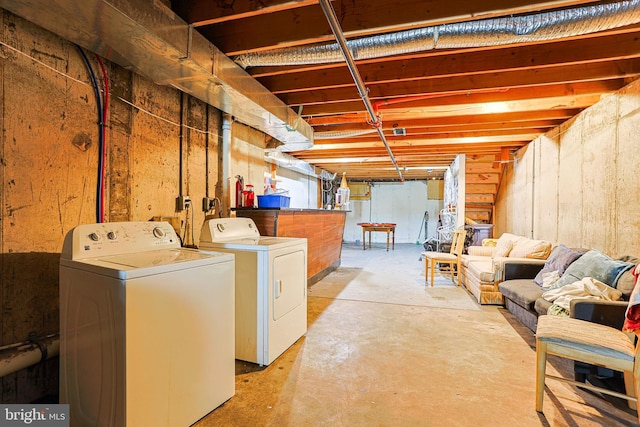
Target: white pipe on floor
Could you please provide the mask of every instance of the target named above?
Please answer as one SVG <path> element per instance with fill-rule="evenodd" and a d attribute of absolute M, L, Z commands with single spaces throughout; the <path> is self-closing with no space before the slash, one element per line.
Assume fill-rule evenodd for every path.
<path fill-rule="evenodd" d="M 38 340 L 39 344 L 34 341 L 27 341 L 6 346 L 0 347 L 0 378 L 41 362 L 44 358 L 46 360 L 58 355 L 60 348 L 60 338 L 58 334 L 54 334 Z M 46 354 L 43 354 L 43 349 Z"/>

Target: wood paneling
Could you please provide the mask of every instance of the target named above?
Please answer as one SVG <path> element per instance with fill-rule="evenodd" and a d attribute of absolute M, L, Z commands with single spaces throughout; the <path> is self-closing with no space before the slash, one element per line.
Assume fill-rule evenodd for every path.
<path fill-rule="evenodd" d="M 252 218 L 258 227 L 261 235 L 283 237 L 303 237 L 308 239 L 308 270 L 307 275 L 309 283 L 313 283 L 323 277 L 338 266 L 340 262 L 342 244 L 346 215 L 345 211 L 303 210 L 252 209 L 236 211 L 236 216 Z"/>

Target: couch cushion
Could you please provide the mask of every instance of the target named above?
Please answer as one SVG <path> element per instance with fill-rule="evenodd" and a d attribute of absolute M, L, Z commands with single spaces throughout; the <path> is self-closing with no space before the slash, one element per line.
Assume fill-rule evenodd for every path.
<path fill-rule="evenodd" d="M 580 251 L 571 249 L 562 244 L 560 244 L 553 249 L 546 261 L 544 266 L 534 279 L 535 284 L 542 286 L 543 282 L 543 274 L 555 271 L 561 276 L 563 275 L 567 267 L 582 255 L 586 251 Z"/>
<path fill-rule="evenodd" d="M 470 263 L 475 262 L 486 262 L 488 261 L 492 258 L 490 257 L 475 255 L 462 255 L 461 258 L 461 264 L 466 267 L 468 267 Z"/>
<path fill-rule="evenodd" d="M 503 238 L 504 234 L 498 241 L 496 245 L 496 248 L 494 256 L 497 257 L 507 257 L 511 251 L 513 247 L 513 241 L 508 238 Z"/>
<path fill-rule="evenodd" d="M 529 310 L 534 310 L 534 305 L 537 299 L 542 297 L 543 289 L 537 285 L 530 279 L 517 279 L 515 280 L 510 280 L 502 282 L 498 285 L 498 287 L 503 296 L 513 301 L 517 304 Z"/>
<path fill-rule="evenodd" d="M 488 282 L 493 283 L 495 279 L 495 274 L 493 270 L 493 263 L 490 258 L 488 261 L 473 261 L 468 263 L 467 267 L 469 274 L 474 276 L 482 282 Z"/>
<path fill-rule="evenodd" d="M 524 238 L 514 242 L 514 246 L 509 254 L 509 257 L 522 258 L 543 259 L 547 259 L 551 251 L 552 243 L 542 240 L 536 240 Z"/>
<path fill-rule="evenodd" d="M 485 246 L 470 246 L 467 248 L 467 252 L 469 256 L 480 256 L 493 257 L 496 249 L 495 247 Z"/>
<path fill-rule="evenodd" d="M 535 301 L 534 305 L 534 309 L 538 314 L 539 315 L 543 315 L 547 314 L 549 309 L 553 304 L 553 303 L 548 301 L 543 298 L 539 298 Z"/>
<path fill-rule="evenodd" d="M 629 270 L 634 267 L 634 264 L 618 260 L 614 260 L 611 258 L 594 249 L 592 249 L 584 254 L 570 265 L 560 279 L 550 288 L 553 289 L 581 280 L 585 277 L 591 277 L 610 286 L 615 288 L 618 280 L 624 272 Z"/>

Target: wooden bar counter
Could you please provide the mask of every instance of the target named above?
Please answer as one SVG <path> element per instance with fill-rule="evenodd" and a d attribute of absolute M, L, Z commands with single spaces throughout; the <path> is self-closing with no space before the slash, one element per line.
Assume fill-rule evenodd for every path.
<path fill-rule="evenodd" d="M 309 285 L 315 283 L 337 268 L 340 264 L 342 244 L 346 215 L 347 211 L 311 209 L 277 208 L 259 209 L 236 209 L 236 216 L 252 218 L 256 224 L 261 235 L 265 236 L 286 237 L 303 237 L 308 239 L 308 271 L 307 276 Z"/>

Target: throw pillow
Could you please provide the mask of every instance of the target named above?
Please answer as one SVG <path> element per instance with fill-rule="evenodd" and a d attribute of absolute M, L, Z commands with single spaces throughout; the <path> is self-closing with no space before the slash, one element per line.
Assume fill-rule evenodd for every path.
<path fill-rule="evenodd" d="M 584 254 L 570 265 L 560 279 L 550 289 L 555 289 L 580 280 L 586 277 L 591 277 L 612 287 L 615 288 L 619 279 L 623 273 L 634 267 L 634 264 L 618 260 L 614 260 L 606 255 L 594 249 L 592 249 Z"/>
<path fill-rule="evenodd" d="M 540 286 L 543 286 L 543 275 L 553 271 L 557 271 L 559 276 L 562 276 L 569 265 L 579 258 L 585 251 L 580 251 L 571 249 L 562 244 L 560 244 L 554 248 L 545 263 L 541 271 L 534 277 L 534 282 Z"/>
<path fill-rule="evenodd" d="M 547 259 L 551 251 L 552 243 L 542 240 L 536 240 L 524 238 L 516 242 L 509 255 L 511 257 L 518 258 Z"/>
<path fill-rule="evenodd" d="M 499 239 L 497 243 L 496 248 L 494 255 L 494 257 L 508 257 L 513 247 L 513 243 L 511 240 L 507 239 L 501 239 L 503 238 Z"/>

